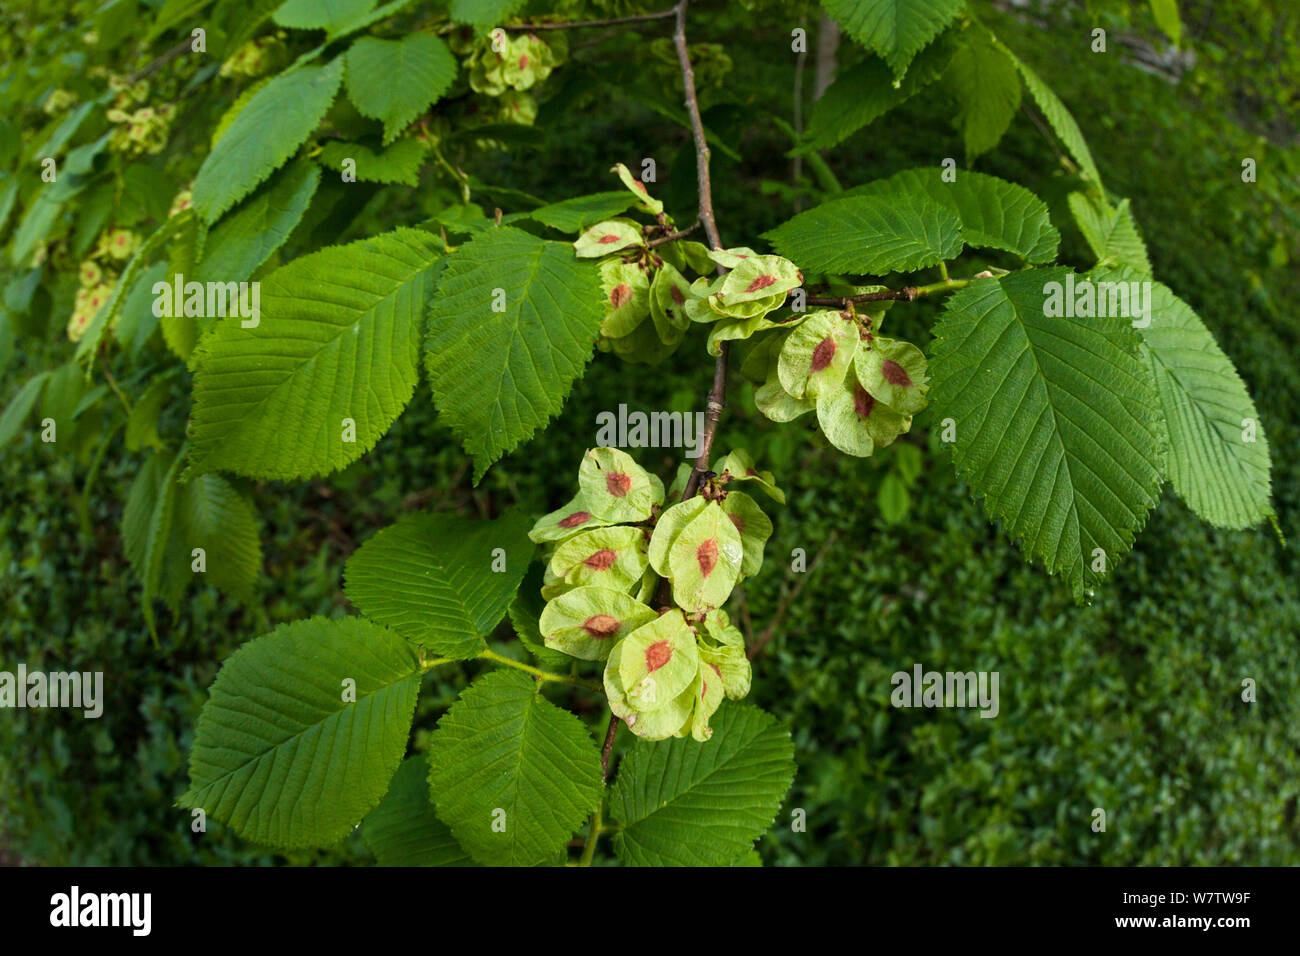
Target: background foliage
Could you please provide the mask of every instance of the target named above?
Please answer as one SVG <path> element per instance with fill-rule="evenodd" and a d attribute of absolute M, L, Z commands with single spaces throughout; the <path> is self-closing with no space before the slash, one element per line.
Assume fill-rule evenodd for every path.
<path fill-rule="evenodd" d="M 744 445 L 779 476 L 791 502 L 778 515 L 770 555 L 826 549 L 755 668 L 755 701 L 792 724 L 799 770 L 780 822 L 795 807 L 808 811 L 807 834 L 777 825 L 759 847 L 767 863 L 1298 863 L 1300 604 L 1296 557 L 1263 532 L 1215 532 L 1167 492 L 1126 564 L 1085 608 L 991 528 L 918 423 L 919 475 L 909 493 L 890 481 L 899 452 L 864 461 L 844 458 L 792 426 L 778 431 L 736 393 L 725 418 L 727 444 Z M 357 545 L 413 507 L 487 517 L 516 502 L 539 513 L 568 496 L 570 471 L 614 395 L 631 408 L 698 408 L 704 368 L 640 368 L 598 358 L 551 427 L 472 484 L 469 464 L 421 383 L 407 413 L 365 458 L 326 480 L 249 486 L 263 523 L 263 616 L 206 589 L 192 590 L 152 646 L 122 549 L 120 505 L 142 460 L 114 437 L 93 492 L 82 503 L 95 429 L 75 455 L 25 429 L 0 458 L 0 661 L 107 671 L 105 718 L 90 723 L 58 711 L 7 713 L 0 723 L 0 854 L 29 863 L 370 862 L 356 834 L 335 851 L 287 855 L 254 849 L 215 826 L 199 838 L 171 802 L 182 792 L 195 717 L 221 660 L 247 637 L 312 613 L 346 615 L 341 566 Z M 1015 13 L 981 10 L 987 21 L 1071 106 L 1110 188 L 1130 198 L 1156 272 L 1199 312 L 1244 375 L 1275 448 L 1273 490 L 1280 526 L 1295 538 L 1300 500 L 1297 448 L 1296 301 L 1296 21 L 1284 2 L 1181 3 L 1184 55 L 1172 56 L 1145 3 L 1045 4 Z M 660 160 L 660 194 L 681 222 L 692 219 L 696 187 L 688 132 L 664 115 L 679 98 L 665 32 L 647 27 L 580 50 L 553 76 L 535 126 L 518 128 L 505 150 L 472 153 L 475 201 L 510 209 L 590 191 L 592 171 L 652 154 Z M 760 234 L 821 196 L 812 160 L 792 183 L 788 137 L 770 115 L 792 122 L 790 27 L 817 25 L 818 11 L 698 4 L 691 39 L 721 46 L 698 70 L 706 122 L 731 148 L 714 150 L 715 195 L 725 241 Z M 1 151 L 8 167 L 36 123 L 42 86 L 79 75 L 75 44 L 93 19 L 101 45 L 140 39 L 107 3 L 45 3 L 4 10 Z M 918 96 L 825 155 L 846 187 L 964 151 L 941 100 Z M 64 330 L 72 289 L 55 301 L 6 259 L 0 269 L 6 320 L 22 336 L 19 350 L 0 339 L 1 404 L 35 371 L 72 358 Z M 1023 112 L 974 168 L 1025 184 L 1048 201 L 1069 261 L 1088 261 L 1052 148 Z M 994 721 L 956 710 L 902 711 L 888 707 L 889 674 L 918 660 L 931 670 L 1000 670 L 1003 711 Z M 364 201 L 322 224 L 341 242 L 415 221 L 459 200 L 459 183 L 427 172 L 420 186 L 367 185 Z M 207 144 L 187 143 L 184 123 L 164 155 L 143 159 L 125 199 L 154 217 L 195 171 Z M 466 681 L 458 666 L 430 675 L 417 712 L 415 749 Z M 745 587 L 748 610 L 760 629 L 791 584 L 775 559 Z M 625 4 L 560 4 L 566 16 L 622 14 Z M 1098 22 L 1112 31 L 1113 53 L 1090 54 L 1087 31 Z M 896 331 L 921 342 L 932 316 L 922 311 Z M 1259 160 L 1260 182 L 1246 186 L 1238 175 L 1242 156 Z M 245 85 L 225 79 L 212 109 L 221 112 Z M 1093 806 L 1111 808 L 1107 834 L 1086 826 Z M 667 473 L 671 455 L 643 450 L 640 463 Z M 1259 703 L 1240 702 L 1241 678 L 1259 682 Z M 847 71 L 861 53 L 843 42 L 838 67 Z"/>

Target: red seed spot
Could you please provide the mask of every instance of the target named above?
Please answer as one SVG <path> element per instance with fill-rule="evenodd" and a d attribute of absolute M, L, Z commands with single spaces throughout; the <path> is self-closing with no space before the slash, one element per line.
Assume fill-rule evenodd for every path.
<path fill-rule="evenodd" d="M 720 679 L 722 676 L 720 669 L 715 663 L 709 662 L 709 665 L 715 672 Z"/>
<path fill-rule="evenodd" d="M 752 468 L 746 468 L 746 476 L 748 477 L 757 475 L 757 471 Z"/>
<path fill-rule="evenodd" d="M 579 510 L 572 513 L 559 521 L 558 525 L 563 528 L 569 528 L 577 526 L 590 520 L 591 516 L 589 512 Z"/>
<path fill-rule="evenodd" d="M 895 386 L 902 386 L 909 387 L 913 385 L 912 381 L 906 370 L 899 364 L 891 360 L 886 359 L 883 364 L 882 369 L 883 376 L 888 383 Z"/>
<path fill-rule="evenodd" d="M 621 498 L 625 497 L 629 492 L 631 485 L 631 479 L 627 474 L 618 472 L 610 472 L 606 474 L 606 486 L 608 493 L 616 497 Z"/>
<path fill-rule="evenodd" d="M 628 284 L 624 283 L 615 287 L 608 296 L 613 307 L 617 309 L 629 302 L 632 296 L 632 292 Z"/>
<path fill-rule="evenodd" d="M 855 382 L 853 392 L 855 412 L 859 420 L 865 420 L 870 416 L 874 408 L 875 400 L 859 383 Z"/>
<path fill-rule="evenodd" d="M 634 181 L 634 186 L 643 194 L 648 195 L 644 183 L 638 181 Z"/>
<path fill-rule="evenodd" d="M 653 672 L 667 664 L 673 657 L 673 650 L 668 640 L 661 640 L 649 646 L 645 651 L 645 658 L 648 672 Z"/>
<path fill-rule="evenodd" d="M 698 565 L 703 576 L 707 578 L 714 569 L 717 563 L 719 546 L 716 538 L 708 538 L 697 547 L 696 556 Z"/>
<path fill-rule="evenodd" d="M 617 559 L 617 553 L 609 549 L 602 549 L 595 552 L 587 558 L 584 562 L 590 568 L 597 571 L 604 571 L 609 569 L 614 564 Z"/>
<path fill-rule="evenodd" d="M 519 69 L 523 70 L 527 68 L 529 63 L 529 58 L 527 54 L 524 54 L 520 56 L 518 63 Z"/>
<path fill-rule="evenodd" d="M 830 365 L 837 350 L 837 345 L 833 338 L 829 336 L 817 344 L 812 354 L 811 365 L 811 372 L 820 372 Z"/>
<path fill-rule="evenodd" d="M 670 294 L 673 301 L 679 305 L 685 304 L 685 297 L 681 290 L 676 286 L 674 285 L 670 287 Z"/>
<path fill-rule="evenodd" d="M 604 234 L 597 240 L 598 244 L 611 244 L 620 241 L 620 237 L 616 234 Z"/>
<path fill-rule="evenodd" d="M 738 515 L 733 514 L 729 516 L 732 522 L 740 533 L 743 535 L 745 526 L 742 518 Z"/>
<path fill-rule="evenodd" d="M 773 284 L 777 281 L 777 277 L 772 274 L 762 274 L 752 281 L 745 291 L 748 293 L 758 291 L 767 287 Z"/>
<path fill-rule="evenodd" d="M 590 617 L 583 623 L 582 627 L 593 639 L 607 639 L 617 632 L 620 623 L 618 619 L 606 614 L 598 614 Z"/>

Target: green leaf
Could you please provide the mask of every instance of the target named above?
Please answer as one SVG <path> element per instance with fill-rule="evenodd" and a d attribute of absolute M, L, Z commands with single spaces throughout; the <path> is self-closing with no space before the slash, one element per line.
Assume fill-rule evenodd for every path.
<path fill-rule="evenodd" d="M 409 645 L 396 634 L 365 620 L 316 617 L 282 626 L 243 645 L 224 662 L 200 715 L 190 762 L 190 788 L 179 800 L 181 806 L 204 809 L 211 818 L 225 822 L 246 839 L 276 847 L 330 846 L 345 837 L 383 797 L 405 751 L 420 682 L 419 664 Z"/>
<path fill-rule="evenodd" d="M 128 451 L 140 451 L 146 448 L 161 452 L 164 446 L 158 432 L 158 419 L 163 406 L 170 394 L 171 384 L 168 377 L 160 376 L 153 380 L 149 386 L 132 407 L 126 424 L 125 443 Z"/>
<path fill-rule="evenodd" d="M 209 232 L 195 278 L 200 281 L 241 282 L 247 279 L 286 241 L 307 210 L 320 182 L 320 169 L 310 161 L 302 160 L 277 173 L 272 180 L 241 204 Z"/>
<path fill-rule="evenodd" d="M 391 16 L 400 11 L 410 4 L 413 0 L 390 0 L 390 2 L 383 4 L 368 12 L 337 24 L 327 32 L 326 44 L 347 36 Z"/>
<path fill-rule="evenodd" d="M 527 213 L 527 217 L 562 232 L 571 233 L 580 232 L 597 223 L 622 213 L 637 202 L 637 198 L 628 191 L 610 191 L 572 198 L 542 206 Z"/>
<path fill-rule="evenodd" d="M 894 471 L 886 473 L 877 491 L 877 504 L 882 518 L 889 524 L 894 525 L 904 520 L 910 508 L 910 495 L 902 480 Z"/>
<path fill-rule="evenodd" d="M 899 85 L 895 88 L 893 74 L 882 59 L 870 57 L 842 72 L 814 105 L 807 128 L 799 145 L 792 151 L 792 155 L 804 155 L 834 146 L 907 100 L 941 76 L 953 54 L 953 44 L 942 37 L 918 55 Z"/>
<path fill-rule="evenodd" d="M 320 155 L 321 163 L 335 170 L 344 170 L 344 159 L 352 159 L 355 163 L 354 172 L 358 181 L 402 184 L 414 187 L 419 184 L 419 173 L 429 149 L 429 145 L 415 138 L 405 138 L 397 141 L 387 148 L 377 152 L 362 144 L 335 140 L 325 144 Z"/>
<path fill-rule="evenodd" d="M 953 122 L 962 134 L 968 163 L 997 145 L 1019 109 L 1021 94 L 1021 83 L 1017 68 L 1002 47 L 983 28 L 973 28 L 962 33 L 962 41 L 954 55 L 944 76 L 944 83 L 959 106 Z"/>
<path fill-rule="evenodd" d="M 338 58 L 323 66 L 307 66 L 281 74 L 257 91 L 233 120 L 200 167 L 193 186 L 193 207 L 206 224 L 213 223 L 287 161 L 316 128 L 328 110 L 338 90 L 343 75 L 343 60 Z"/>
<path fill-rule="evenodd" d="M 638 741 L 623 762 L 610 800 L 612 819 L 623 828 L 614 834 L 614 849 L 624 864 L 642 866 L 726 866 L 746 852 L 772 823 L 794 776 L 793 744 L 787 730 L 771 716 L 752 706 L 725 703 L 714 718 L 714 732 L 707 744 L 686 738 L 657 743 Z"/>
<path fill-rule="evenodd" d="M 50 376 L 50 372 L 42 371 L 31 378 L 23 385 L 9 402 L 0 418 L 0 448 L 4 447 L 16 436 L 38 400 Z"/>
<path fill-rule="evenodd" d="M 528 567 L 534 548 L 526 533 L 528 524 L 521 515 L 513 513 L 492 521 L 474 520 L 447 514 L 419 513 L 407 515 L 367 540 L 347 561 L 345 572 L 345 595 L 362 613 L 437 654 L 463 659 L 472 658 L 486 648 L 484 639 L 504 616 Z"/>
<path fill-rule="evenodd" d="M 544 241 L 514 228 L 492 229 L 460 247 L 450 260 L 430 309 L 426 358 L 433 394 L 444 421 L 474 459 L 474 481 L 479 481 L 487 467 L 556 415 L 573 383 L 590 358 L 603 314 L 598 271 L 593 264 L 577 261 L 569 244 Z"/>
<path fill-rule="evenodd" d="M 399 767 L 387 792 L 377 807 L 368 814 L 363 821 L 362 836 L 381 866 L 396 867 L 428 866 L 433 867 L 475 865 L 456 841 L 450 830 L 437 816 L 429 795 L 427 755 L 422 754 L 405 759 Z"/>
<path fill-rule="evenodd" d="M 1163 470 L 1180 496 L 1197 514 L 1215 526 L 1236 529 L 1252 527 L 1273 514 L 1270 498 L 1270 455 L 1258 413 L 1242 379 L 1199 316 L 1162 283 L 1152 283 L 1146 325 L 1137 325 L 1143 344 L 1142 355 L 1151 368 L 1169 439 Z M 1145 276 L 1131 270 L 1101 270 L 1088 274 L 1097 281 L 1140 281 Z"/>
<path fill-rule="evenodd" d="M 1175 47 L 1180 46 L 1182 25 L 1178 7 L 1177 0 L 1150 0 L 1150 8 L 1157 25 L 1170 39 Z"/>
<path fill-rule="evenodd" d="M 15 349 L 15 338 L 12 319 L 8 312 L 0 306 L 0 377 L 6 371 L 13 358 Z"/>
<path fill-rule="evenodd" d="M 362 16 L 371 10 L 377 0 L 288 0 L 275 11 L 273 18 L 276 24 L 283 27 L 302 29 L 323 29 L 332 30 Z"/>
<path fill-rule="evenodd" d="M 364 36 L 354 42 L 346 54 L 346 80 L 348 96 L 363 115 L 383 121 L 384 126 L 384 143 L 388 144 L 420 114 L 444 94 L 457 76 L 457 63 L 444 42 L 436 35 L 429 33 L 413 33 L 400 40 L 387 40 Z"/>
<path fill-rule="evenodd" d="M 175 593 L 172 582 L 179 579 L 180 569 L 166 561 L 167 547 L 172 531 L 178 472 L 182 455 L 153 454 L 138 473 L 129 491 L 123 514 L 122 527 L 125 554 L 142 586 L 141 600 L 143 614 L 152 637 L 158 638 L 152 600 L 166 591 Z M 164 589 L 165 573 L 167 585 Z"/>
<path fill-rule="evenodd" d="M 599 749 L 580 720 L 541 697 L 537 683 L 519 671 L 499 671 L 485 675 L 470 685 L 440 721 L 429 742 L 430 784 L 438 815 L 475 860 L 488 865 L 526 866 L 550 862 L 563 852 L 566 843 L 601 800 L 603 785 Z"/>
<path fill-rule="evenodd" d="M 204 575 L 211 584 L 238 600 L 251 605 L 255 598 L 255 587 L 262 560 L 256 511 L 250 498 L 219 474 L 205 474 L 179 487 L 176 494 L 172 535 L 175 545 L 175 569 L 183 574 L 172 604 L 177 602 L 191 572 L 194 548 L 203 548 L 205 561 Z"/>
<path fill-rule="evenodd" d="M 53 131 L 49 137 L 38 146 L 31 149 L 27 156 L 36 160 L 56 156 L 78 130 L 86 118 L 94 111 L 97 104 L 92 100 L 81 104 L 69 112 L 62 122 Z"/>
<path fill-rule="evenodd" d="M 540 630 L 540 618 L 547 604 L 540 592 L 545 580 L 545 564 L 537 561 L 530 566 L 508 610 L 509 619 L 521 643 L 542 667 L 553 670 L 571 666 L 572 660 L 568 655 L 545 646 L 545 640 Z"/>
<path fill-rule="evenodd" d="M 1153 274 L 1144 241 L 1139 233 L 1127 198 L 1114 207 L 1104 200 L 1076 192 L 1068 196 L 1069 207 L 1082 233 L 1098 260 L 1098 265 L 1129 267 L 1138 271 L 1148 278 Z"/>
<path fill-rule="evenodd" d="M 1007 250 L 1033 263 L 1047 262 L 1056 257 L 1060 234 L 1052 224 L 1047 205 L 1024 187 L 986 174 L 961 170 L 953 182 L 944 182 L 941 167 L 904 170 L 890 177 L 847 190 L 846 197 L 870 196 L 897 203 L 900 193 L 914 191 L 959 216 L 962 240 L 969 246 Z"/>
<path fill-rule="evenodd" d="M 19 190 L 19 182 L 17 177 L 12 177 L 0 193 L 0 238 L 3 237 L 10 215 L 13 210 Z"/>
<path fill-rule="evenodd" d="M 504 23 L 524 6 L 524 0 L 451 0 L 450 13 L 452 22 L 473 25 L 482 32 Z"/>
<path fill-rule="evenodd" d="M 63 207 L 63 201 L 52 198 L 50 189 L 46 186 L 29 205 L 14 233 L 10 250 L 10 264 L 16 268 L 25 266 L 40 243 L 47 237 Z"/>
<path fill-rule="evenodd" d="M 822 6 L 854 39 L 877 53 L 889 63 L 896 77 L 902 77 L 913 57 L 948 25 L 964 7 L 966 0 L 822 0 Z"/>
<path fill-rule="evenodd" d="M 937 421 L 951 417 L 955 421 L 954 461 L 959 474 L 983 500 L 985 510 L 1053 572 L 1061 572 L 1078 599 L 1091 590 L 1132 542 L 1158 497 L 1161 455 L 1155 395 L 1149 376 L 1136 354 L 1138 341 L 1128 319 L 1049 317 L 1045 313 L 1051 283 L 1064 283 L 1068 269 L 1017 272 L 1000 280 L 980 280 L 953 296 L 937 324 L 930 363 L 931 399 Z"/>
<path fill-rule="evenodd" d="M 764 234 L 783 257 L 790 259 L 805 271 L 883 275 L 892 272 L 917 270 L 956 257 L 962 249 L 961 224 L 956 215 L 923 195 L 910 193 L 895 197 L 859 196 L 834 200 L 800 214 Z"/>
<path fill-rule="evenodd" d="M 244 328 L 241 320 L 218 321 L 196 350 L 191 466 L 193 474 L 221 468 L 251 477 L 294 479 L 329 473 L 357 459 L 374 445 L 409 401 L 416 382 L 420 321 L 441 263 L 437 239 L 414 229 L 401 229 L 344 246 L 331 247 L 295 260 L 261 280 L 261 315 L 257 327 Z M 345 418 L 355 423 L 355 441 L 346 441 Z"/>
<path fill-rule="evenodd" d="M 141 351 L 157 329 L 160 321 L 153 311 L 155 297 L 152 290 L 155 283 L 168 280 L 168 262 L 158 262 L 140 271 L 133 284 L 124 294 L 117 325 L 113 331 L 116 339 L 133 359 L 138 359 Z"/>
<path fill-rule="evenodd" d="M 1088 146 L 1074 118 L 1064 104 L 1033 70 L 999 42 L 998 44 L 1019 70 L 1031 95 L 1049 123 L 1086 176 L 1098 186 L 1102 187 L 1102 180 Z"/>

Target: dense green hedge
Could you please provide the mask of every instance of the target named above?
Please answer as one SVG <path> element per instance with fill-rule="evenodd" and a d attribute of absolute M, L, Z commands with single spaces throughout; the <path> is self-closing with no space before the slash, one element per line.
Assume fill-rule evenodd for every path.
<path fill-rule="evenodd" d="M 746 604 L 760 629 L 790 584 L 779 559 L 798 546 L 812 555 L 835 537 L 755 669 L 757 702 L 791 721 L 800 769 L 786 809 L 807 811 L 807 833 L 778 825 L 760 848 L 769 863 L 1300 863 L 1296 800 L 1300 785 L 1300 669 L 1294 649 L 1300 621 L 1297 560 L 1266 533 L 1219 533 L 1203 526 L 1169 495 L 1093 606 L 1081 608 L 985 521 L 936 449 L 929 447 L 907 522 L 887 526 L 875 505 L 875 486 L 889 456 L 863 462 L 824 452 L 814 434 L 773 430 L 736 391 L 722 443 L 750 446 L 775 469 L 789 492 L 763 574 L 747 585 Z M 90 501 L 93 540 L 81 533 L 78 506 L 86 469 L 26 437 L 0 459 L 0 659 L 104 669 L 108 693 L 119 702 L 93 723 L 57 711 L 8 713 L 0 723 L 0 854 L 40 863 L 253 863 L 369 860 L 355 835 L 337 851 L 288 858 L 234 841 L 216 825 L 200 840 L 172 802 L 180 792 L 195 718 L 220 661 L 239 642 L 273 624 L 317 613 L 348 614 L 340 586 L 342 561 L 367 536 L 413 506 L 489 515 L 515 503 L 540 511 L 567 495 L 572 460 L 594 437 L 596 412 L 623 401 L 633 408 L 697 408 L 706 383 L 690 375 L 597 361 L 554 426 L 471 488 L 462 454 L 439 428 L 426 392 L 367 459 L 325 482 L 260 486 L 268 620 L 258 620 L 202 590 L 152 650 L 126 570 L 118 529 L 130 467 L 109 465 Z M 1235 127 L 1217 101 L 1193 99 L 1225 84 L 1190 82 L 1179 88 L 1130 67 L 1091 57 L 1064 27 L 1023 43 L 1077 114 L 1111 186 L 1134 200 L 1158 276 L 1181 291 L 1236 361 L 1259 405 L 1274 453 L 1274 494 L 1282 526 L 1295 534 L 1300 513 L 1300 397 L 1293 357 L 1300 335 L 1289 305 L 1296 300 L 1295 156 Z M 480 178 L 561 197 L 587 189 L 586 170 L 608 164 L 607 143 L 629 156 L 684 144 L 685 134 L 629 101 L 613 108 L 565 110 L 582 124 L 541 125 L 549 140 L 504 156 Z M 739 108 L 719 105 L 707 121 L 746 129 L 741 161 L 715 156 L 722 233 L 753 235 L 788 214 L 786 143 L 778 129 L 747 126 Z M 835 171 L 847 186 L 961 150 L 945 118 L 905 107 L 835 151 Z M 902 711 L 889 707 L 890 674 L 918 662 L 935 669 L 1000 671 L 1002 713 L 992 721 L 958 710 Z M 1023 117 L 982 169 L 1019 180 L 1063 205 L 1065 177 L 1042 177 L 1052 154 Z M 788 102 L 788 70 L 783 37 L 755 30 L 726 38 L 755 52 L 733 66 L 755 101 Z M 422 700 L 417 726 L 427 730 L 463 680 L 454 672 Z M 689 168 L 661 159 L 668 198 L 693 203 Z M 1268 164 L 1268 182 L 1244 186 L 1234 173 L 1246 154 Z M 19 356 L 0 385 L 0 404 L 26 379 Z M 1069 250 L 1083 247 L 1059 204 L 1053 212 Z M 639 461 L 667 473 L 670 454 L 641 451 Z M 1258 682 L 1258 703 L 1240 701 L 1242 678 Z M 1091 832 L 1092 808 L 1107 809 L 1107 833 Z M 905 331 L 923 342 L 922 315 Z"/>

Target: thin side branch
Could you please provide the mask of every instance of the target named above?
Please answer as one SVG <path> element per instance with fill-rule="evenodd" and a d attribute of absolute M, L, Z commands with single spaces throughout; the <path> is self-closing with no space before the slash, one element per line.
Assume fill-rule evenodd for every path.
<path fill-rule="evenodd" d="M 709 164 L 711 155 L 704 132 L 686 38 L 685 25 L 688 0 L 680 0 L 675 9 L 674 43 L 682 75 L 685 101 L 696 151 L 699 219 L 703 226 L 711 248 L 719 250 L 723 246 L 717 229 L 713 207 Z M 694 464 L 682 496 L 683 501 L 697 493 L 702 476 L 708 469 L 712 445 L 722 410 L 725 406 L 725 393 L 729 343 L 723 342 L 715 364 L 713 384 L 708 397 L 700 453 Z"/>
<path fill-rule="evenodd" d="M 681 0 L 674 9 L 676 20 L 674 32 L 674 42 L 682 75 L 687 108 L 697 155 L 697 170 L 699 201 L 699 217 L 703 225 L 711 247 L 715 249 L 722 248 L 713 212 L 709 166 L 710 152 L 705 136 L 699 108 L 692 66 L 690 62 L 685 33 L 685 20 L 688 0 Z"/>
<path fill-rule="evenodd" d="M 131 85 L 139 80 L 151 75 L 176 58 L 191 49 L 193 38 L 186 38 L 174 47 L 166 51 L 144 67 L 129 76 L 126 81 L 127 85 Z"/>
<path fill-rule="evenodd" d="M 727 343 L 723 342 L 715 366 L 713 383 L 708 396 L 705 415 L 705 425 L 700 448 L 700 454 L 693 467 L 682 495 L 682 500 L 686 500 L 695 495 L 703 475 L 707 470 L 714 438 L 722 411 L 725 407 L 725 394 L 728 358 Z"/>
<path fill-rule="evenodd" d="M 694 224 L 686 228 L 674 231 L 650 241 L 646 245 L 647 248 L 654 248 L 668 243 L 684 237 L 690 234 L 700 227 L 701 223 L 697 220 Z"/>
<path fill-rule="evenodd" d="M 499 28 L 507 31 L 529 31 L 606 27 L 665 19 L 675 15 L 676 8 L 669 8 L 664 10 L 615 18 L 583 21 L 544 23 L 530 23 L 506 25 Z"/>
<path fill-rule="evenodd" d="M 919 291 L 917 287 L 906 287 L 899 290 L 884 290 L 847 297 L 808 297 L 805 301 L 810 305 L 836 306 L 851 303 L 857 303 L 889 300 L 914 301 L 918 298 Z"/>
<path fill-rule="evenodd" d="M 607 781 L 609 777 L 609 767 L 612 750 L 620 720 L 616 715 L 611 714 L 601 752 L 601 761 L 603 778 Z"/>

